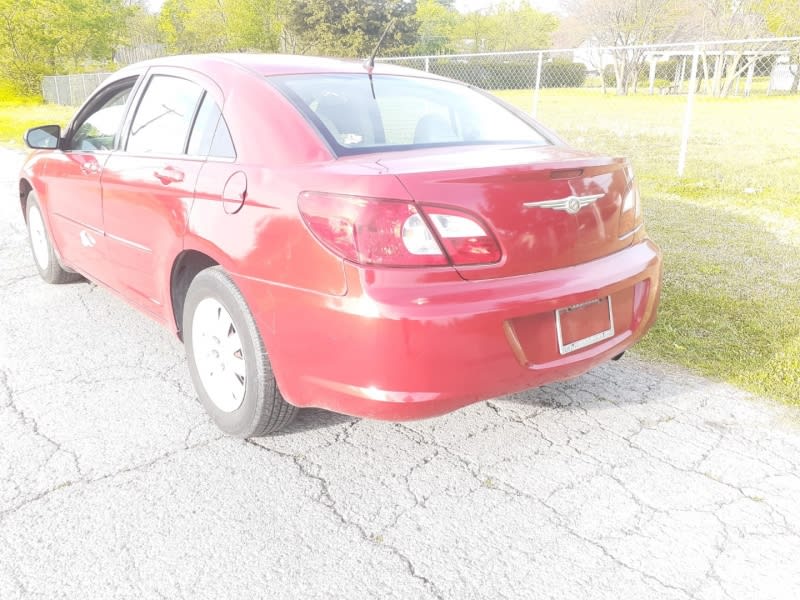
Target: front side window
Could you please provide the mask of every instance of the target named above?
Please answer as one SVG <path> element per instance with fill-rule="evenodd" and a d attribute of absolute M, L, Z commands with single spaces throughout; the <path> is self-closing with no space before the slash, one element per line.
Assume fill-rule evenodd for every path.
<path fill-rule="evenodd" d="M 181 154 L 185 151 L 187 139 L 198 103 L 203 93 L 202 87 L 188 80 L 170 76 L 157 75 L 152 77 L 140 102 L 131 126 L 126 148 L 129 153 L 138 154 Z"/>
<path fill-rule="evenodd" d="M 107 151 L 113 150 L 115 137 L 121 125 L 127 101 L 135 81 L 131 81 L 123 85 L 122 89 L 110 92 L 111 96 L 94 111 L 85 118 L 72 136 L 69 145 L 69 149 L 88 152 Z"/>
<path fill-rule="evenodd" d="M 534 127 L 498 102 L 463 85 L 430 79 L 400 76 L 374 75 L 371 80 L 366 74 L 332 74 L 274 76 L 269 80 L 303 112 L 339 154 L 349 154 L 422 147 L 473 144 L 518 143 L 540 145 L 549 143 Z"/>

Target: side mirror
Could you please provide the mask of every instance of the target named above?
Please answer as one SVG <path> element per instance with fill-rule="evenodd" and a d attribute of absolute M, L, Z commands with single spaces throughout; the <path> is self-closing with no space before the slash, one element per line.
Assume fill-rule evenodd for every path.
<path fill-rule="evenodd" d="M 56 149 L 60 147 L 61 131 L 60 125 L 48 125 L 34 128 L 28 130 L 25 135 L 25 141 L 28 147 L 35 149 Z"/>

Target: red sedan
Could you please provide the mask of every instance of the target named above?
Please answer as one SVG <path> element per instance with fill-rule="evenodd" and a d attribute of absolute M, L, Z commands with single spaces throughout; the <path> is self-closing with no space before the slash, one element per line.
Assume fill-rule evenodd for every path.
<path fill-rule="evenodd" d="M 132 304 L 176 332 L 185 343 L 192 380 L 204 406 L 225 433 L 245 437 L 272 433 L 289 423 L 299 407 L 315 406 L 362 417 L 397 420 L 433 417 L 480 400 L 576 376 L 620 354 L 637 341 L 655 320 L 660 288 L 661 251 L 645 236 L 636 181 L 628 161 L 575 150 L 522 112 L 477 89 L 413 70 L 307 57 L 248 55 L 170 57 L 127 67 L 110 77 L 83 105 L 65 131 L 54 125 L 29 130 L 25 141 L 34 149 L 20 175 L 19 196 L 37 268 L 46 281 L 59 284 L 84 276 L 115 291 Z"/>

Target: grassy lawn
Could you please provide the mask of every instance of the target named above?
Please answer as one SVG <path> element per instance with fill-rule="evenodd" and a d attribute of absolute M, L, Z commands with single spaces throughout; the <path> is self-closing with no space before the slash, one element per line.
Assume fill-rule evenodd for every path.
<path fill-rule="evenodd" d="M 686 97 L 641 95 L 630 97 L 605 96 L 594 90 L 544 90 L 540 97 L 538 118 L 576 146 L 631 157 L 639 177 L 648 229 L 652 238 L 663 247 L 665 260 L 664 287 L 659 322 L 636 349 L 643 355 L 681 364 L 711 376 L 726 379 L 744 388 L 794 404 L 800 404 L 800 98 L 787 96 L 721 99 L 696 98 L 685 178 L 675 175 Z M 531 92 L 509 91 L 498 94 L 528 111 L 531 107 Z"/>
<path fill-rule="evenodd" d="M 76 108 L 41 104 L 31 101 L 26 102 L 12 101 L 0 101 L 0 144 L 15 147 L 24 147 L 23 136 L 26 130 L 34 126 L 50 124 L 59 124 L 63 127 L 73 115 Z"/>

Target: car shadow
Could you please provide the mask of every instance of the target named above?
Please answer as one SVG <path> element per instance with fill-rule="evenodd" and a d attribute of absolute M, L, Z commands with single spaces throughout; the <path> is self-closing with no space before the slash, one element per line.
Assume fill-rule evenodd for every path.
<path fill-rule="evenodd" d="M 309 431 L 320 430 L 333 427 L 361 420 L 356 417 L 337 413 L 318 408 L 303 408 L 298 411 L 298 414 L 294 421 L 284 429 L 271 435 L 270 437 L 281 437 L 294 435 Z"/>

